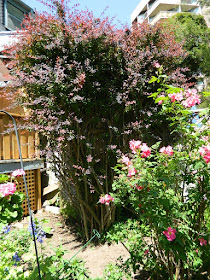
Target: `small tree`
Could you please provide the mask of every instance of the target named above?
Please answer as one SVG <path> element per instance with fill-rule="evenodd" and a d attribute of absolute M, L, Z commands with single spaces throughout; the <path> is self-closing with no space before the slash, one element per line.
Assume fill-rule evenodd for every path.
<path fill-rule="evenodd" d="M 191 13 L 178 13 L 167 21 L 175 25 L 175 33 L 176 39 L 180 42 L 184 42 L 184 46 L 188 52 L 188 57 L 187 55 L 183 62 L 183 66 L 189 67 L 194 74 L 200 74 L 198 73 L 206 74 L 208 77 L 210 74 L 210 66 L 209 62 L 210 58 L 209 42 L 210 36 L 210 31 L 207 25 L 203 16 L 202 15 L 198 15 Z"/>

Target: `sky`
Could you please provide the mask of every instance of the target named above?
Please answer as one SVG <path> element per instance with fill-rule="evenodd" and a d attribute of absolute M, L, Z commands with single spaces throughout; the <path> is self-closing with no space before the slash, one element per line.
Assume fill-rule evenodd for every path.
<path fill-rule="evenodd" d="M 105 15 L 110 17 L 109 18 L 115 17 L 114 23 L 119 27 L 120 27 L 120 21 L 123 25 L 127 23 L 130 27 L 130 16 L 133 11 L 136 7 L 140 1 L 141 0 L 71 0 L 72 5 L 77 4 L 79 4 L 79 9 L 84 10 L 88 9 L 89 10 L 93 12 L 93 13 L 96 17 L 100 17 L 101 13 L 105 11 L 106 9 Z M 45 11 L 46 7 L 38 1 L 36 0 L 23 0 L 21 1 L 25 3 L 31 7 L 35 10 L 35 8 L 38 12 L 41 11 Z"/>

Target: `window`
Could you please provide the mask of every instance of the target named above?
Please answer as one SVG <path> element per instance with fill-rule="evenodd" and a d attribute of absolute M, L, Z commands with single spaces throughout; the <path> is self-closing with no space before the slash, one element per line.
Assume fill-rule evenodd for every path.
<path fill-rule="evenodd" d="M 14 30 L 17 28 L 21 28 L 21 24 L 23 20 L 25 14 L 29 13 L 31 11 L 29 10 L 27 11 L 22 5 L 15 1 L 11 0 L 7 0 L 6 2 L 5 9 L 6 9 L 5 16 L 6 14 L 5 21 L 5 26 L 10 30 Z"/>

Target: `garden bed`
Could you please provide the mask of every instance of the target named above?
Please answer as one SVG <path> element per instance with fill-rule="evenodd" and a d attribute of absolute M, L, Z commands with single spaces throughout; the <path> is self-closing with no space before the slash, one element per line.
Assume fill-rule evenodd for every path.
<path fill-rule="evenodd" d="M 35 218 L 39 220 L 46 219 L 47 223 L 43 225 L 51 228 L 51 234 L 44 240 L 43 244 L 45 248 L 41 253 L 54 254 L 52 248 L 57 248 L 62 244 L 63 249 L 67 251 L 63 257 L 68 260 L 74 256 L 84 245 L 80 240 L 79 233 L 77 233 L 73 227 L 65 225 L 64 220 L 62 216 L 50 213 L 42 209 L 35 214 Z M 90 244 L 76 256 L 80 259 L 84 260 L 86 269 L 88 269 L 90 277 L 94 278 L 103 276 L 103 271 L 107 264 L 116 262 L 118 257 L 122 256 L 124 260 L 128 258 L 129 254 L 123 246 L 122 244 L 113 244 L 109 246 L 108 244 L 101 245 L 95 246 L 92 244 Z M 16 223 L 16 227 L 21 228 L 26 227 L 27 231 L 28 223 L 28 219 L 24 218 L 20 223 Z M 40 255 L 40 249 L 39 252 Z"/>

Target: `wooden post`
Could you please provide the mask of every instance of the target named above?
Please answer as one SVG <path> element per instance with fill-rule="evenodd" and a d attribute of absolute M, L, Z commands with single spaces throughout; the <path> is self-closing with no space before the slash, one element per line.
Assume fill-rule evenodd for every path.
<path fill-rule="evenodd" d="M 12 158 L 15 159 L 19 159 L 19 153 L 17 139 L 15 132 L 13 132 L 12 135 Z"/>
<path fill-rule="evenodd" d="M 35 176 L 36 180 L 35 178 L 36 182 L 35 180 L 36 186 L 36 200 L 37 210 L 41 209 L 42 205 L 41 204 L 41 174 L 40 169 L 36 169 L 38 170 L 35 170 Z"/>

